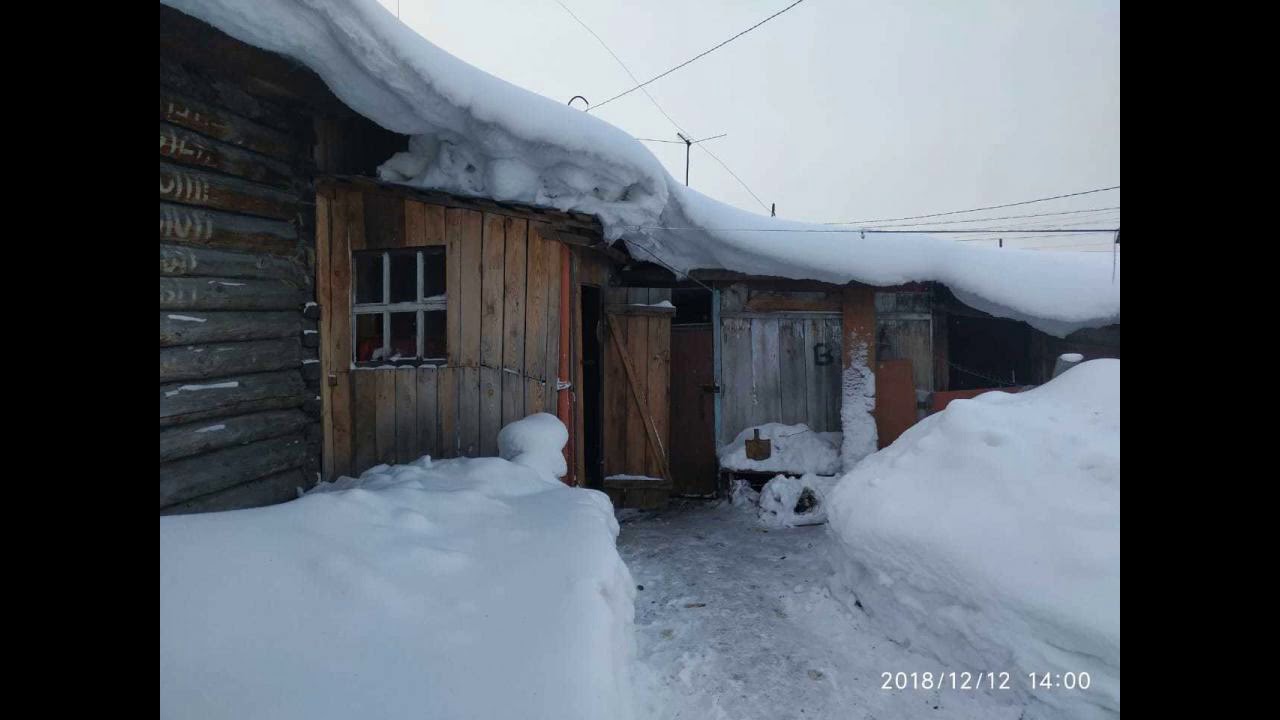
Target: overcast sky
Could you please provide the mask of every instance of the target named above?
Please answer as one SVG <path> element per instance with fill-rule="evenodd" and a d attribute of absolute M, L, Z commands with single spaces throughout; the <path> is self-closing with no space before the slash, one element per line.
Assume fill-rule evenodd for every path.
<path fill-rule="evenodd" d="M 881 0 L 808 0 L 713 53 L 646 87 L 663 109 L 696 138 L 728 133 L 706 144 L 765 204 L 776 203 L 780 217 L 818 222 L 892 218 L 979 207 L 1119 185 L 1119 2 L 1115 0 Z M 564 103 L 577 94 L 597 104 L 635 84 L 599 43 L 554 0 L 399 0 L 400 19 L 448 52 L 498 77 Z M 793 0 L 561 0 L 644 81 L 692 57 L 787 6 Z M 592 112 L 639 138 L 676 140 L 674 127 L 640 91 Z M 694 147 L 689 184 L 701 192 L 744 209 L 768 213 L 727 171 Z M 951 220 L 1119 206 L 1119 190 L 943 220 Z M 990 227 L 1117 227 L 1119 211 L 990 222 Z M 1111 237 L 1066 235 L 1020 239 L 1008 232 L 1009 246 L 1106 249 Z M 645 143 L 676 178 L 684 178 L 684 145 Z M 394 13 L 398 0 L 379 0 Z"/>

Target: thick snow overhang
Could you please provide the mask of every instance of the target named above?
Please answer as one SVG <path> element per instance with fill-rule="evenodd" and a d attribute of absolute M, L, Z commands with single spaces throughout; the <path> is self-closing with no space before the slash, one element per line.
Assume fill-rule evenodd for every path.
<path fill-rule="evenodd" d="M 409 151 L 392 156 L 378 171 L 383 180 L 460 194 L 587 213 L 599 217 L 608 240 L 623 238 L 637 259 L 655 259 L 678 271 L 711 269 L 839 283 L 858 282 L 880 286 L 932 280 L 948 286 L 964 303 L 997 316 L 1023 320 L 1048 333 L 1063 336 L 1076 329 L 1120 322 L 1119 269 L 1108 254 L 980 248 L 920 233 L 870 234 L 831 232 L 834 228 L 761 216 L 723 204 L 681 185 L 639 141 L 607 122 L 496 78 L 443 51 L 403 24 L 374 0 L 161 0 L 246 43 L 296 59 L 315 71 L 343 103 L 387 129 L 411 136 Z"/>

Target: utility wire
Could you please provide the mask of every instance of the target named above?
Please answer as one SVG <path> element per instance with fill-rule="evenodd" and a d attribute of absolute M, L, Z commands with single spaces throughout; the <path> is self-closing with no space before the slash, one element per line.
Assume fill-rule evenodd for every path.
<path fill-rule="evenodd" d="M 681 227 L 669 226 L 654 226 L 634 225 L 623 228 L 637 230 L 727 232 L 770 232 L 803 233 L 854 234 L 866 233 L 871 234 L 961 234 L 984 233 L 1002 233 L 1007 231 L 998 229 L 964 230 L 945 229 L 923 230 L 870 229 L 780 228 L 716 228 L 685 226 Z M 1069 229 L 1042 228 L 1025 230 L 1022 232 L 1051 233 L 1115 233 L 1117 228 Z"/>
<path fill-rule="evenodd" d="M 600 45 L 606 50 L 633 81 L 639 83 L 635 76 L 617 54 L 609 47 L 606 42 L 579 18 L 560 0 L 555 1 L 580 25 L 599 42 Z M 678 131 L 686 136 L 691 136 L 692 134 L 688 132 L 667 113 L 656 100 L 644 87 L 644 86 L 657 79 L 656 77 L 646 82 L 639 84 L 631 90 L 640 89 L 654 106 Z M 747 184 L 722 161 L 716 155 L 703 146 L 702 149 L 727 171 L 760 205 L 765 210 L 769 209 Z M 739 35 L 743 34 L 760 25 L 803 1 L 804 0 L 796 0 L 798 1 L 779 12 L 745 31 Z M 715 139 L 723 135 L 701 139 L 688 144 L 699 144 L 707 140 Z M 671 141 L 652 139 L 640 139 L 645 141 L 675 143 L 675 141 Z M 616 96 L 609 99 L 611 100 L 621 96 Z M 600 102 L 596 107 L 605 104 Z M 704 55 L 712 51 L 709 49 Z M 664 75 L 672 71 L 668 70 Z M 725 41 L 722 45 L 730 41 Z M 607 99 L 605 103 L 610 102 Z M 682 142 L 679 144 L 686 144 Z"/>
<path fill-rule="evenodd" d="M 644 87 L 665 76 L 692 63 L 766 23 L 776 17 L 784 13 L 805 0 L 797 0 L 779 11 L 711 48 L 667 70 L 660 74 L 602 102 L 588 109 L 589 112 Z"/>
<path fill-rule="evenodd" d="M 959 224 L 1021 218 L 1032 218 L 1085 213 L 1098 213 L 1109 211 L 1119 210 L 1121 206 L 1114 206 L 1045 213 L 1025 214 L 982 218 L 939 221 L 934 221 L 926 223 L 907 223 L 891 225 L 879 225 L 875 227 L 910 227 L 923 225 L 954 224 Z"/>
<path fill-rule="evenodd" d="M 868 220 L 860 220 L 823 223 L 829 225 L 841 225 L 888 222 L 946 216 L 1029 204 L 1070 197 L 1078 196 L 1119 189 L 1119 184 L 1117 186 L 1102 188 L 1067 194 L 1018 202 L 972 209 L 922 215 L 893 218 Z"/>

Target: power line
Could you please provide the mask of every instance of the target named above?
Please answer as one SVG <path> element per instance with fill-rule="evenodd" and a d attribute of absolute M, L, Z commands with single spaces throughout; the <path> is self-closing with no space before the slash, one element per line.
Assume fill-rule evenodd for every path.
<path fill-rule="evenodd" d="M 888 222 L 946 216 L 1029 204 L 1064 198 L 1072 197 L 1119 189 L 1119 185 L 1111 187 L 1101 188 L 1079 192 L 1018 202 L 972 209 L 922 215 L 894 218 L 823 223 L 829 225 L 840 225 Z"/>
<path fill-rule="evenodd" d="M 796 233 L 872 233 L 884 235 L 921 235 L 985 233 L 1002 233 L 1006 230 L 993 229 L 973 230 L 954 230 L 942 229 L 925 231 L 921 230 L 878 230 L 874 228 L 853 228 L 837 230 L 822 228 L 724 228 L 687 226 L 683 227 L 671 227 L 660 225 L 622 225 L 629 230 L 700 230 L 706 232 L 773 232 Z M 1114 233 L 1117 228 L 1093 228 L 1078 230 L 1072 230 L 1053 228 L 1037 228 L 1033 230 L 1028 229 L 1022 232 L 1049 233 Z"/>
<path fill-rule="evenodd" d="M 607 51 L 634 82 L 639 82 L 624 61 L 610 48 L 606 42 L 579 18 L 560 0 L 555 1 L 580 25 L 599 42 L 600 45 Z M 691 135 L 665 111 L 652 95 L 642 87 L 654 80 L 638 84 L 634 89 L 640 89 L 654 106 L 677 130 L 681 134 L 687 137 Z M 764 209 L 769 209 L 741 178 L 735 173 L 721 160 L 716 155 L 706 148 L 702 147 L 705 151 L 731 175 L 761 206 Z M 681 144 L 685 144 L 687 149 L 688 145 L 698 144 L 708 140 L 712 140 L 724 136 L 723 134 L 696 141 L 685 141 L 682 139 Z M 796 2 L 762 22 L 738 35 L 743 34 L 765 22 L 779 14 L 802 2 L 804 0 L 798 0 Z M 675 141 L 670 141 L 654 139 L 637 139 L 649 142 L 654 142 L 675 143 Z M 621 96 L 615 96 L 613 99 Z M 717 49 L 712 47 L 712 50 Z M 712 52 L 710 50 L 706 52 Z"/>
<path fill-rule="evenodd" d="M 907 223 L 891 226 L 885 226 L 881 225 L 876 227 L 910 227 L 922 225 L 955 224 L 982 222 L 996 220 L 1043 217 L 1085 213 L 1096 213 L 1119 210 L 1120 206 L 1084 209 L 1046 213 L 1026 214 L 982 218 L 941 221 L 926 223 Z"/>
<path fill-rule="evenodd" d="M 766 23 L 776 17 L 784 13 L 805 0 L 796 0 L 795 2 L 761 21 L 711 48 L 656 76 L 602 102 L 589 109 L 588 111 L 596 109 L 646 86 L 659 79 L 705 56 Z"/>

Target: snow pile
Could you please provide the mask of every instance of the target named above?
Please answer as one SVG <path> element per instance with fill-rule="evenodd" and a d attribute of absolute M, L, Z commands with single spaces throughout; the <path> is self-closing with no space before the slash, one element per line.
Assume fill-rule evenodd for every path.
<path fill-rule="evenodd" d="M 647 250 L 679 269 L 726 269 L 765 275 L 878 285 L 934 280 L 948 285 L 963 302 L 998 316 L 1024 319 L 1047 332 L 1061 336 L 1077 328 L 1119 322 L 1119 282 L 1112 279 L 1112 258 L 1106 253 L 1063 253 L 978 247 L 915 233 L 874 234 L 834 233 L 832 227 L 787 221 L 738 210 L 681 185 L 639 141 L 597 117 L 504 82 L 446 53 L 404 25 L 374 0 L 163 0 L 167 4 L 203 20 L 244 42 L 295 58 L 315 71 L 345 104 L 389 130 L 412 136 L 407 151 L 391 157 L 380 169 L 381 179 L 463 194 L 584 212 L 599 217 L 607 239 L 625 238 L 638 258 L 650 259 Z"/>
<path fill-rule="evenodd" d="M 619 530 L 608 497 L 596 491 L 567 487 L 539 471 L 498 458 L 421 460 L 408 465 L 374 468 L 359 478 L 330 483 L 294 501 L 265 508 L 160 519 L 160 709 L 161 717 L 234 718 L 546 718 L 632 718 L 633 608 L 635 586 L 614 545 Z M 519 456 L 546 456 L 527 446 Z"/>
<path fill-rule="evenodd" d="M 990 392 L 970 400 L 958 400 L 908 430 L 890 446 L 864 460 L 838 483 L 830 497 L 829 526 L 839 543 L 834 591 L 855 597 L 893 639 L 937 656 L 950 671 L 1009 671 L 1013 690 L 1037 710 L 1028 717 L 1079 718 L 1118 717 L 1120 645 L 1120 361 L 1097 360 L 1079 364 L 1044 386 L 1022 393 Z M 1090 689 L 1030 691 L 1027 672 L 1056 674 L 1089 672 Z"/>
<path fill-rule="evenodd" d="M 841 433 L 821 433 L 813 431 L 805 424 L 788 425 L 780 423 L 766 423 L 745 429 L 730 443 L 722 447 L 719 452 L 719 461 L 722 468 L 741 471 L 784 472 L 797 474 L 812 473 L 826 475 L 833 475 L 841 471 L 840 447 Z M 764 460 L 752 460 L 747 457 L 745 441 L 753 438 L 756 430 L 760 431 L 760 439 L 771 439 L 771 456 Z"/>
<path fill-rule="evenodd" d="M 525 466 L 553 479 L 563 477 L 567 472 L 567 463 L 562 451 L 568 440 L 568 429 L 557 417 L 548 413 L 535 413 L 523 419 L 509 424 L 500 430 L 497 440 L 500 458 Z"/>
<path fill-rule="evenodd" d="M 818 476 L 808 472 L 800 478 L 779 474 L 765 484 L 759 494 L 759 516 L 763 524 L 774 527 L 793 527 L 820 524 L 827 521 L 827 497 L 836 482 L 834 478 Z"/>

